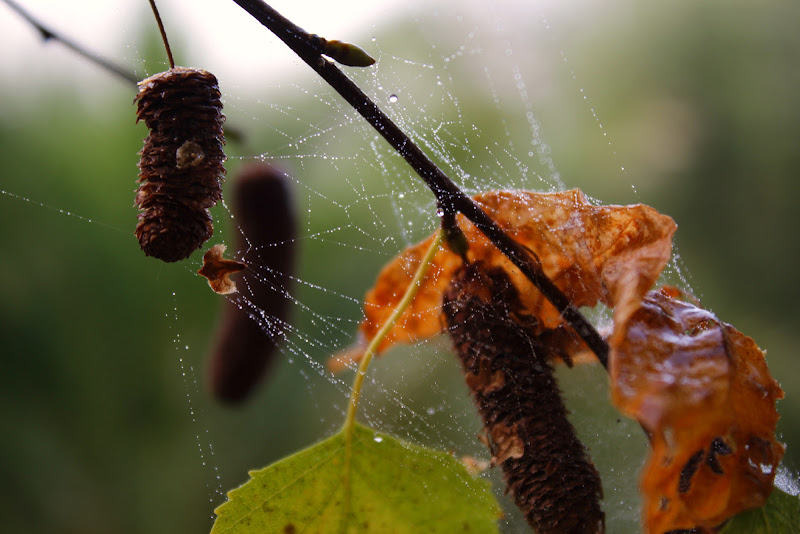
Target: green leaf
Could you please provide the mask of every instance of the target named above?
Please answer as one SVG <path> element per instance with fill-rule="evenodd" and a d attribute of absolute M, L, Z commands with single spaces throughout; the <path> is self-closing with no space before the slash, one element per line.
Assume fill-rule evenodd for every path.
<path fill-rule="evenodd" d="M 345 462 L 345 436 L 342 432 L 263 469 L 250 472 L 251 480 L 228 493 L 229 501 L 217 508 L 212 534 L 285 533 L 351 533 L 364 532 L 403 533 L 468 531 L 478 533 L 498 532 L 496 522 L 501 513 L 488 482 L 472 477 L 461 463 L 449 454 L 409 444 L 357 424 L 354 430 L 350 476 L 351 484 L 350 514 L 346 517 L 344 476 Z"/>
<path fill-rule="evenodd" d="M 734 517 L 725 525 L 720 534 L 793 534 L 800 533 L 800 499 L 779 489 L 775 488 L 764 506 L 760 508 L 746 511 Z"/>

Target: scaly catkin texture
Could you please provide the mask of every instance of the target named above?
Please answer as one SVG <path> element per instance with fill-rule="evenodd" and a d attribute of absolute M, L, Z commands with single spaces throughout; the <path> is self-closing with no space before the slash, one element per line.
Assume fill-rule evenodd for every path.
<path fill-rule="evenodd" d="M 208 211 L 222 196 L 220 181 L 224 175 L 223 126 L 224 118 L 217 79 L 210 73 L 203 70 L 175 67 L 140 82 L 137 98 L 137 121 L 143 120 L 150 132 L 140 153 L 140 184 L 134 203 L 141 210 L 135 233 L 144 253 L 170 263 L 187 257 L 212 236 L 212 219 Z"/>
<path fill-rule="evenodd" d="M 529 523 L 538 534 L 594 534 L 604 532 L 604 516 L 599 503 L 602 493 L 600 477 L 570 423 L 554 377 L 547 350 L 534 336 L 535 319 L 522 315 L 518 293 L 503 270 L 486 268 L 479 262 L 466 265 L 453 278 L 443 298 L 443 307 L 451 337 L 461 360 L 467 382 L 484 423 L 493 463 L 503 468 L 508 489 Z"/>

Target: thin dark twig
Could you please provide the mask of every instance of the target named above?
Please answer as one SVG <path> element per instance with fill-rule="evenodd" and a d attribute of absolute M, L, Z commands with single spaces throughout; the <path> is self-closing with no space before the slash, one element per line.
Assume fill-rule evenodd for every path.
<path fill-rule="evenodd" d="M 163 23 L 156 5 L 155 0 L 149 0 L 150 4 L 158 26 L 166 51 L 171 70 L 175 65 L 165 29 L 164 28 Z"/>
<path fill-rule="evenodd" d="M 133 84 L 137 84 L 138 78 L 134 73 L 115 64 L 99 56 L 77 44 L 71 40 L 55 32 L 41 23 L 33 16 L 12 0 L 3 0 L 9 7 L 15 11 L 38 31 L 44 41 L 54 40 L 59 42 L 79 55 L 98 65 L 104 69 Z"/>
<path fill-rule="evenodd" d="M 434 194 L 439 204 L 449 211 L 459 211 L 481 230 L 503 254 L 507 256 L 555 307 L 595 354 L 600 362 L 607 368 L 609 347 L 605 341 L 588 321 L 542 270 L 540 266 L 525 248 L 511 238 L 429 158 L 425 155 L 417 145 L 385 115 L 369 97 L 331 62 L 321 56 L 319 50 L 310 43 L 310 35 L 260 0 L 233 0 L 241 7 L 278 37 L 313 69 L 383 136 L 423 179 Z"/>

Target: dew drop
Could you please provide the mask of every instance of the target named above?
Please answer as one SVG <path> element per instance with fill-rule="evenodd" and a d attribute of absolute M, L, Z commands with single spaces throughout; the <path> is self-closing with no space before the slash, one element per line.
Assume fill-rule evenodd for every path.
<path fill-rule="evenodd" d="M 398 97 L 396 94 L 392 94 L 388 97 L 388 101 L 391 103 L 395 103 L 398 101 Z"/>
<path fill-rule="evenodd" d="M 442 208 L 437 208 L 435 214 L 439 217 L 443 217 L 445 213 L 444 209 Z"/>
<path fill-rule="evenodd" d="M 383 440 L 384 439 L 380 436 L 376 436 L 375 435 L 374 440 L 377 443 L 381 443 Z"/>

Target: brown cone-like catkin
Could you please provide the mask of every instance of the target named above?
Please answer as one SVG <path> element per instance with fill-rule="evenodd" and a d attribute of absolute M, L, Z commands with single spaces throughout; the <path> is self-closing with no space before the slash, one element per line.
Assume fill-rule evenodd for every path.
<path fill-rule="evenodd" d="M 529 523 L 538 534 L 594 534 L 604 532 L 604 516 L 599 503 L 603 493 L 600 478 L 568 419 L 546 350 L 534 337 L 535 319 L 524 315 L 517 291 L 503 270 L 486 267 L 479 262 L 466 265 L 453 278 L 443 298 L 443 307 L 451 337 L 462 362 L 466 379 L 483 420 L 494 463 L 503 469 L 508 489 Z"/>
<path fill-rule="evenodd" d="M 242 258 L 250 267 L 239 275 L 238 285 L 248 304 L 243 310 L 233 301 L 225 301 L 216 341 L 209 358 L 210 387 L 214 396 L 221 401 L 233 404 L 242 402 L 249 398 L 275 359 L 290 315 L 292 282 L 291 277 L 295 262 L 296 217 L 290 180 L 283 172 L 265 163 L 252 163 L 242 168 L 233 184 L 232 210 L 239 230 L 236 248 L 243 251 Z M 258 320 L 249 316 L 264 313 Z"/>
<path fill-rule="evenodd" d="M 176 67 L 141 81 L 135 101 L 137 105 L 137 122 L 143 120 L 150 131 L 141 150 L 139 187 L 134 204 L 141 210 L 135 234 L 144 253 L 170 263 L 187 257 L 211 237 L 213 230 L 209 208 L 215 205 L 222 195 L 220 180 L 224 175 L 223 126 L 224 118 L 216 76 L 203 70 Z"/>

